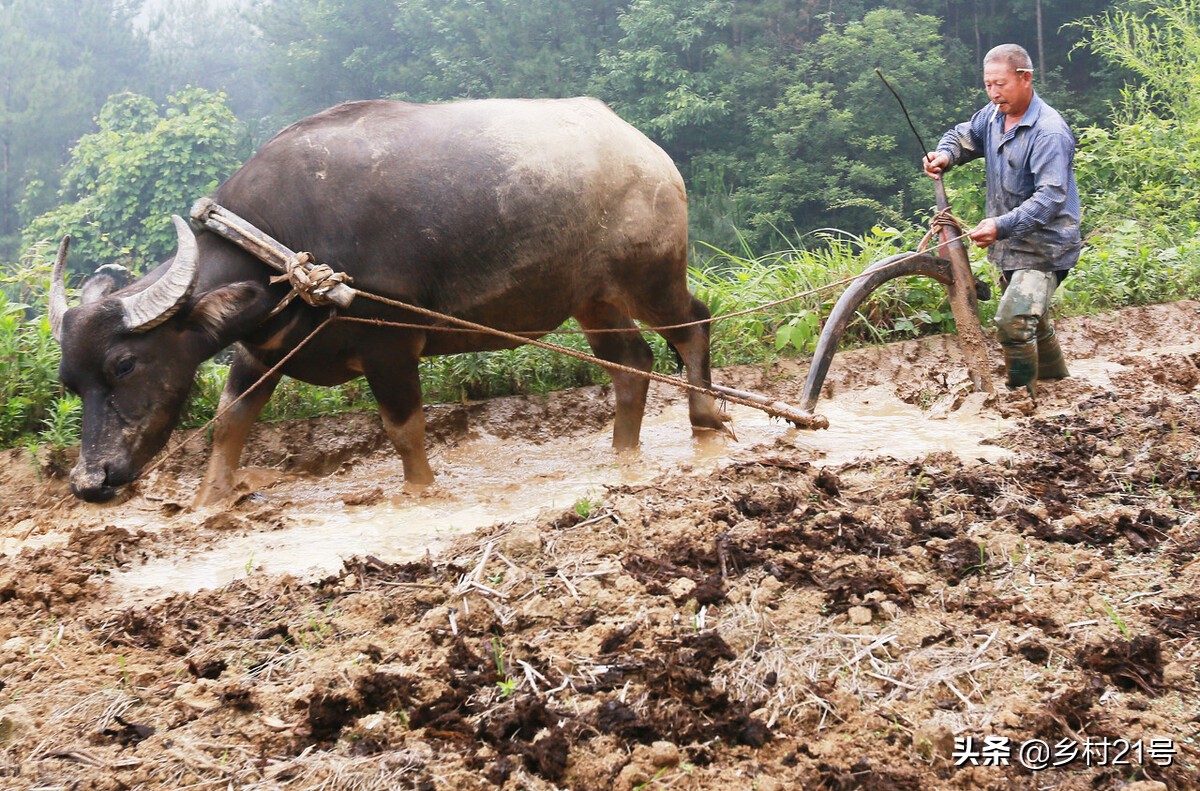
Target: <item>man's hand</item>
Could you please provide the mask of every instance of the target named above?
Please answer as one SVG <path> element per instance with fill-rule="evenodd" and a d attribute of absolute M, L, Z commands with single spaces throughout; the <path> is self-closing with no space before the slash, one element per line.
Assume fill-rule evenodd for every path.
<path fill-rule="evenodd" d="M 943 152 L 929 152 L 923 159 L 923 163 L 925 172 L 930 178 L 935 179 L 940 178 L 942 173 L 950 164 L 950 159 L 949 155 Z"/>
<path fill-rule="evenodd" d="M 994 219 L 990 218 L 986 218 L 979 223 L 976 227 L 967 232 L 968 237 L 979 247 L 988 247 L 996 241 L 997 235 L 997 227 Z"/>

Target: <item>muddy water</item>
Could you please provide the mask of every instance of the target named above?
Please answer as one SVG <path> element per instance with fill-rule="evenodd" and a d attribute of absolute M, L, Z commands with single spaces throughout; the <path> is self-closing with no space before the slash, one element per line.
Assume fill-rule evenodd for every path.
<path fill-rule="evenodd" d="M 220 585 L 259 571 L 317 576 L 339 570 L 343 557 L 371 555 L 392 562 L 414 559 L 437 549 L 449 539 L 484 526 L 527 519 L 544 510 L 560 512 L 583 500 L 600 500 L 607 485 L 647 483 L 666 471 L 706 471 L 730 462 L 783 451 L 818 464 L 839 464 L 865 455 L 912 458 L 935 451 L 952 451 L 966 458 L 995 460 L 1007 452 L 979 441 L 1006 428 L 1002 422 L 964 408 L 938 421 L 879 387 L 821 403 L 819 410 L 830 418 L 831 427 L 823 432 L 799 431 L 760 412 L 738 406 L 732 408 L 738 443 L 716 436 L 691 437 L 685 401 L 676 400 L 645 421 L 640 450 L 618 456 L 611 448 L 611 430 L 539 443 L 485 436 L 431 454 L 439 483 L 421 493 L 405 492 L 397 458 L 360 464 L 347 473 L 322 478 L 300 477 L 283 479 L 264 489 L 259 496 L 282 507 L 283 526 L 273 530 L 260 525 L 246 534 L 222 537 L 204 550 L 155 559 L 112 578 L 125 599 L 139 600 L 172 591 L 190 592 Z"/>
<path fill-rule="evenodd" d="M 1102 358 L 1094 358 L 1077 361 L 1073 360 L 1070 364 L 1071 373 L 1075 377 L 1082 378 L 1088 381 L 1106 389 L 1113 389 L 1112 375 L 1130 370 L 1128 366 Z"/>

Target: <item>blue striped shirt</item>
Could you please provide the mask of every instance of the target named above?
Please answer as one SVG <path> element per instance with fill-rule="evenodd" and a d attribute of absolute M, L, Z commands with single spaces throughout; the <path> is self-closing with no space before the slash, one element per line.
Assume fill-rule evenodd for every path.
<path fill-rule="evenodd" d="M 1061 115 L 1035 94 L 1021 120 L 1006 133 L 1004 129 L 1005 117 L 992 103 L 976 112 L 968 123 L 959 124 L 945 134 L 936 149 L 949 155 L 951 167 L 984 156 L 986 172 L 986 214 L 997 222 L 997 241 L 988 248 L 988 258 L 1002 270 L 1031 269 L 1045 271 L 1069 269 L 1077 263 L 1082 242 L 1079 229 L 1080 203 L 1073 171 L 1075 139 Z"/>

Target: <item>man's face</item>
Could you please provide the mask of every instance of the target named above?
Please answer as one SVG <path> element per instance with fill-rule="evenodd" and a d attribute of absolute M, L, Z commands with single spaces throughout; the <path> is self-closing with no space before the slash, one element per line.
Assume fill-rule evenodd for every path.
<path fill-rule="evenodd" d="M 1004 115 L 1021 116 L 1028 107 L 1033 96 L 1032 73 L 1024 70 L 1018 71 L 1005 61 L 991 61 L 984 66 L 984 77 L 985 89 L 990 99 Z"/>

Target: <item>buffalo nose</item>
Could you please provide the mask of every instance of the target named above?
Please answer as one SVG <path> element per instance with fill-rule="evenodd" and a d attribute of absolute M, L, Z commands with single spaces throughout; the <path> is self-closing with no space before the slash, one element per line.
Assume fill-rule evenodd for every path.
<path fill-rule="evenodd" d="M 108 501 L 116 495 L 117 488 L 107 485 L 107 470 L 106 465 L 90 465 L 81 461 L 72 470 L 70 476 L 70 483 L 72 491 L 75 496 L 88 502 L 98 503 Z"/>

